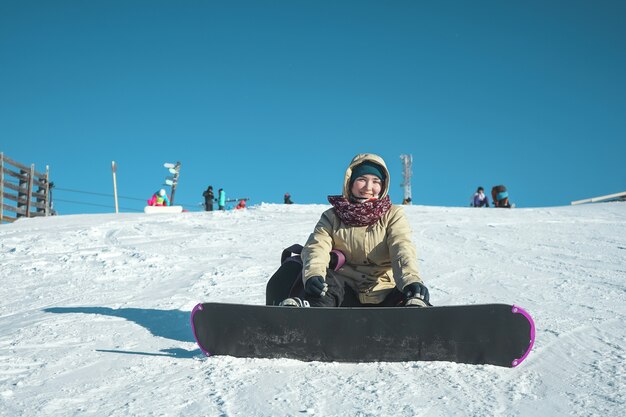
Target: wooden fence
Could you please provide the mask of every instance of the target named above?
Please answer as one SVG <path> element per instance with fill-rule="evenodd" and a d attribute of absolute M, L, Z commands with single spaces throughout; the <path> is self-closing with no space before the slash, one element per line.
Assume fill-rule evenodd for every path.
<path fill-rule="evenodd" d="M 3 222 L 12 222 L 21 217 L 47 216 L 51 214 L 50 184 L 49 181 L 49 168 L 47 165 L 45 174 L 35 171 L 34 164 L 29 167 L 9 159 L 0 152 L 0 224 Z"/>

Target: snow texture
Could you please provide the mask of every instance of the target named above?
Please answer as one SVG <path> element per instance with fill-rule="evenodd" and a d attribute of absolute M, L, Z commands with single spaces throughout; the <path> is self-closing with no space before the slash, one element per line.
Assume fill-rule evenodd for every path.
<path fill-rule="evenodd" d="M 194 341 L 188 315 L 197 303 L 210 301 L 263 304 L 266 281 L 278 267 L 282 249 L 294 243 L 304 243 L 324 209 L 324 205 L 262 205 L 246 210 L 208 213 L 79 215 L 26 219 L 0 227 L 0 416 L 538 416 L 621 416 L 626 408 L 626 203 L 531 209 L 483 209 L 406 206 L 423 276 L 435 305 L 502 303 L 521 305 L 534 316 L 538 336 L 531 355 L 517 368 L 425 362 L 349 364 L 203 356 Z"/>

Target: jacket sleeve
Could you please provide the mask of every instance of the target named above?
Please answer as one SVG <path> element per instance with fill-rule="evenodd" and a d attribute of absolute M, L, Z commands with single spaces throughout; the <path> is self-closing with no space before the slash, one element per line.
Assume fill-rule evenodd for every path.
<path fill-rule="evenodd" d="M 326 277 L 327 269 L 330 259 L 330 252 L 333 246 L 333 241 L 332 234 L 333 228 L 332 209 L 325 211 L 317 224 L 313 232 L 309 237 L 302 251 L 301 255 L 303 263 L 303 283 L 313 276 L 319 276 Z"/>
<path fill-rule="evenodd" d="M 396 212 L 392 214 L 388 228 L 387 244 L 389 249 L 394 279 L 397 287 L 401 290 L 409 283 L 422 282 L 418 272 L 417 253 L 415 246 L 411 239 L 411 231 L 410 226 L 402 208 L 398 208 Z"/>

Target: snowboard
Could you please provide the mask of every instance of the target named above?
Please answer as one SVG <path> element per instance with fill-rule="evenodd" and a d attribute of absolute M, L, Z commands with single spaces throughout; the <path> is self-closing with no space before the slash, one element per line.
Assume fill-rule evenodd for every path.
<path fill-rule="evenodd" d="M 179 213 L 183 212 L 183 206 L 145 206 L 144 209 L 144 213 L 151 214 L 174 213 Z"/>
<path fill-rule="evenodd" d="M 521 307 L 504 304 L 493 304 L 427 307 L 369 307 L 307 308 L 216 303 L 197 304 L 191 314 L 191 326 L 198 345 L 206 355 L 226 355 L 245 358 L 287 358 L 305 361 L 365 362 L 434 361 L 446 361 L 469 364 L 488 364 L 506 367 L 516 367 L 528 356 L 535 340 L 535 327 L 531 316 Z"/>

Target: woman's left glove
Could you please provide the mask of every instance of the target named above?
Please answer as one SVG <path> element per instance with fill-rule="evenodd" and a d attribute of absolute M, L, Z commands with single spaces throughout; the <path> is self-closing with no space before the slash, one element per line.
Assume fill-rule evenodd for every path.
<path fill-rule="evenodd" d="M 406 300 L 413 298 L 418 298 L 424 300 L 428 305 L 429 301 L 429 292 L 426 286 L 419 282 L 415 282 L 405 286 L 403 290 L 404 295 Z"/>

